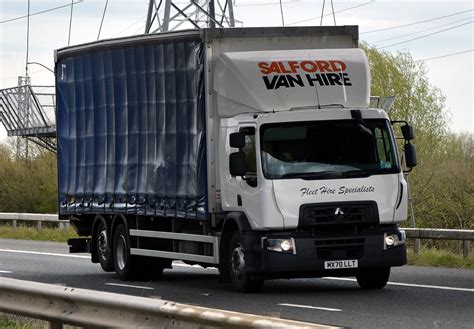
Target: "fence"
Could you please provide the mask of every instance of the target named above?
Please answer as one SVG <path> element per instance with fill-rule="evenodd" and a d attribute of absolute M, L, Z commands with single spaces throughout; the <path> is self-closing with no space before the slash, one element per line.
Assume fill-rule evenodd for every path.
<path fill-rule="evenodd" d="M 338 328 L 323 325 L 228 311 L 182 304 L 158 299 L 130 296 L 40 283 L 6 278 L 0 278 L 0 311 L 13 314 L 49 321 L 51 328 L 60 328 L 65 324 L 88 327 L 111 327 L 134 328 L 140 327 L 171 328 L 331 328 Z"/>
<path fill-rule="evenodd" d="M 68 220 L 59 220 L 57 214 L 44 214 L 22 213 L 0 213 L 0 221 L 11 221 L 13 229 L 17 227 L 19 221 L 32 222 L 36 222 L 37 229 L 42 229 L 42 223 L 51 223 L 58 224 L 59 228 L 64 229 L 70 225 Z"/>
<path fill-rule="evenodd" d="M 414 253 L 418 254 L 420 249 L 421 239 L 448 240 L 458 240 L 462 241 L 463 247 L 463 257 L 465 258 L 469 257 L 470 249 L 470 241 L 474 241 L 474 230 L 466 230 L 444 229 L 433 229 L 411 228 L 404 228 L 407 238 L 414 238 Z"/>
<path fill-rule="evenodd" d="M 409 228 L 401 228 L 406 231 L 407 238 L 411 238 L 414 239 L 414 251 L 416 255 L 420 252 L 421 239 L 448 240 L 458 240 L 462 241 L 463 247 L 463 257 L 468 258 L 470 251 L 470 242 L 474 240 L 474 230 L 437 229 Z M 12 221 L 12 227 L 16 229 L 18 221 L 36 221 L 38 230 L 42 227 L 42 222 L 58 223 L 61 229 L 69 226 L 69 222 L 66 220 L 58 220 L 58 214 L 39 214 L 17 213 L 0 213 L 0 221 Z"/>

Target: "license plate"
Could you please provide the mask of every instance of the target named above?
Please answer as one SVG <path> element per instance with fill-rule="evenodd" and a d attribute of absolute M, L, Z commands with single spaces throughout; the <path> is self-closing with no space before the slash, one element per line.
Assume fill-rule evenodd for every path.
<path fill-rule="evenodd" d="M 353 268 L 357 268 L 358 266 L 358 260 L 338 260 L 336 261 L 325 261 L 324 264 L 325 269 L 340 269 Z"/>

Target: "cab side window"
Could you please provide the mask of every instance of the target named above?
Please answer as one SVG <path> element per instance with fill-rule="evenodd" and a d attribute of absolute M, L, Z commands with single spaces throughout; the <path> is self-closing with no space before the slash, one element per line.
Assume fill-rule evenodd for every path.
<path fill-rule="evenodd" d="M 257 165 L 256 158 L 255 135 L 255 127 L 245 127 L 240 129 L 240 132 L 244 133 L 245 137 L 245 147 L 241 151 L 245 153 L 245 160 L 246 164 L 245 165 L 246 169 L 245 178 L 248 184 L 253 187 L 257 187 Z"/>
<path fill-rule="evenodd" d="M 379 128 L 375 128 L 375 134 L 377 150 L 378 158 L 381 168 L 392 168 L 392 160 L 390 156 L 391 152 L 390 145 L 390 137 L 386 131 Z"/>

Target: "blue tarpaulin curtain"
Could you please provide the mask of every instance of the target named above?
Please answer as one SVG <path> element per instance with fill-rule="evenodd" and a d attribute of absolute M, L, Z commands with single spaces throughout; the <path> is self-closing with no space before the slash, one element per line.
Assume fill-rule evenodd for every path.
<path fill-rule="evenodd" d="M 138 44 L 121 48 L 91 50 L 60 59 L 56 64 L 58 164 L 59 186 L 59 210 L 61 215 L 89 213 L 136 213 L 140 215 L 181 217 L 205 219 L 207 210 L 207 185 L 204 88 L 202 43 L 198 40 L 149 44 Z"/>

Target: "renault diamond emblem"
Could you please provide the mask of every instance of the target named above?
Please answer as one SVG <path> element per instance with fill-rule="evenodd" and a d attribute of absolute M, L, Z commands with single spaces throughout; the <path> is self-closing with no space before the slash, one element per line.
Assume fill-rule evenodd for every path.
<path fill-rule="evenodd" d="M 337 215 L 341 216 L 345 214 L 344 213 L 341 209 L 340 207 L 337 207 L 334 213 L 334 215 L 338 216 Z"/>

